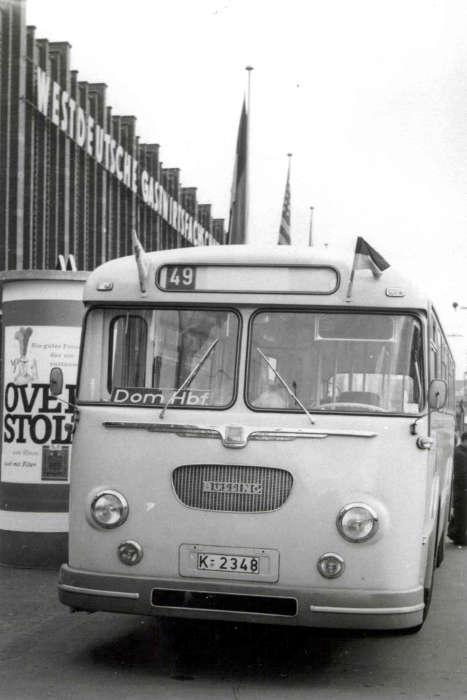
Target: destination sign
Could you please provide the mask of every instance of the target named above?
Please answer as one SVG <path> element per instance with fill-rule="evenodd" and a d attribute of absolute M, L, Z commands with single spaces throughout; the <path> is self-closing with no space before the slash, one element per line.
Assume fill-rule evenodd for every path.
<path fill-rule="evenodd" d="M 335 292 L 339 285 L 338 273 L 334 268 L 322 266 L 286 266 L 282 265 L 268 266 L 253 265 L 249 266 L 227 265 L 180 265 L 165 265 L 156 272 L 156 283 L 163 291 L 178 292 L 214 292 L 292 294 L 331 294 Z"/>
<path fill-rule="evenodd" d="M 138 406 L 164 406 L 171 395 L 169 406 L 188 406 L 197 407 L 206 405 L 210 392 L 202 390 L 188 389 L 180 391 L 175 394 L 175 388 L 168 389 L 148 388 L 140 387 L 142 388 L 114 388 L 110 398 L 111 402 L 116 404 Z"/>

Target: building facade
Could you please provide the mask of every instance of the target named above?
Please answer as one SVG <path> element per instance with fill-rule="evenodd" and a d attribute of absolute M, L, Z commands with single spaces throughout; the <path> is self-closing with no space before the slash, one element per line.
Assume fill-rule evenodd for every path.
<path fill-rule="evenodd" d="M 225 238 L 224 220 L 211 218 L 211 205 L 198 203 L 196 187 L 182 187 L 179 168 L 165 168 L 160 160 L 159 144 L 140 144 L 135 117 L 115 115 L 106 100 L 107 86 L 103 83 L 90 83 L 79 79 L 77 71 L 71 69 L 71 46 L 65 42 L 52 42 L 36 36 L 35 28 L 25 26 L 25 0 L 0 0 L 0 270 L 56 269 L 57 260 L 68 261 L 79 270 L 90 270 L 108 259 L 131 253 L 131 231 L 135 229 L 145 249 L 150 250 L 223 243 Z"/>
<path fill-rule="evenodd" d="M 196 187 L 182 187 L 179 168 L 165 168 L 160 160 L 159 145 L 139 143 L 135 117 L 115 115 L 106 100 L 106 84 L 82 81 L 71 67 L 69 43 L 36 38 L 35 27 L 26 27 L 25 0 L 0 0 L 0 394 L 0 424 L 0 565 L 55 567 L 67 558 L 68 490 L 72 435 L 70 417 L 73 412 L 80 333 L 83 311 L 82 288 L 88 272 L 108 259 L 132 253 L 132 229 L 136 231 L 146 251 L 225 242 L 224 220 L 211 217 L 211 204 L 198 203 Z M 53 367 L 62 368 L 65 384 L 64 400 L 49 395 L 49 376 Z"/>

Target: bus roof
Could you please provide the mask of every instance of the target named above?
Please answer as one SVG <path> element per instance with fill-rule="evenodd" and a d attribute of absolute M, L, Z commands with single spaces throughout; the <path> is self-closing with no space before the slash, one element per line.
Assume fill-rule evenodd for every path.
<path fill-rule="evenodd" d="M 136 261 L 133 255 L 105 262 L 90 274 L 84 289 L 84 303 L 126 303 L 131 302 L 184 303 L 224 303 L 307 305 L 333 306 L 345 304 L 350 307 L 426 308 L 429 302 L 427 295 L 422 292 L 408 279 L 390 267 L 377 279 L 369 269 L 356 270 L 349 300 L 348 291 L 353 255 L 345 252 L 319 247 L 228 245 L 222 246 L 184 248 L 145 253 L 144 262 L 147 271 L 145 292 L 141 291 Z M 186 287 L 168 284 L 169 273 L 176 268 L 190 268 L 199 281 Z"/>

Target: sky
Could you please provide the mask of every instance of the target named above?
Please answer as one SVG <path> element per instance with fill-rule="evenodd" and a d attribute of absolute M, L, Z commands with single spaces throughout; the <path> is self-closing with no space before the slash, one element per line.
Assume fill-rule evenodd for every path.
<path fill-rule="evenodd" d="M 246 65 L 252 66 L 250 116 L 250 241 L 259 245 L 276 245 L 287 171 L 287 153 L 291 152 L 291 243 L 307 246 L 312 206 L 314 243 L 353 250 L 357 234 L 364 237 L 392 265 L 400 269 L 433 297 L 457 359 L 459 377 L 466 368 L 467 309 L 454 311 L 452 301 L 467 308 L 467 1 L 458 0 L 236 0 L 27 0 L 27 23 L 36 26 L 36 36 L 72 44 L 72 66 L 83 80 L 108 84 L 108 101 L 116 113 L 137 116 L 137 132 L 142 142 L 159 142 L 164 167 L 180 167 L 182 185 L 198 187 L 198 201 L 211 202 L 213 217 L 227 219 L 239 117 L 247 83 Z"/>

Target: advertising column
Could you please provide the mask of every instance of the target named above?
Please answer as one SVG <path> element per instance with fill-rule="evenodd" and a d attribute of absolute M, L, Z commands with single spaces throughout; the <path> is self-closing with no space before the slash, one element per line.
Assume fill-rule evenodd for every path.
<path fill-rule="evenodd" d="M 0 484 L 0 564 L 29 567 L 54 567 L 67 560 L 68 507 L 69 471 L 79 345 L 83 312 L 82 289 L 87 273 L 52 271 L 20 271 L 3 273 L 0 278 L 2 285 L 3 344 L 2 359 L 2 434 Z M 49 375 L 52 367 L 61 367 L 64 377 L 64 390 L 59 398 L 49 393 Z"/>

